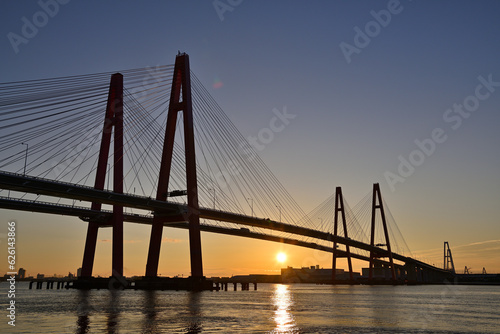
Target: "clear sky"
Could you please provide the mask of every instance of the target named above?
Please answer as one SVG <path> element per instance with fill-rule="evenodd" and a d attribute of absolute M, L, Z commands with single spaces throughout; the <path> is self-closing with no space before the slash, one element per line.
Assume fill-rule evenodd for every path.
<path fill-rule="evenodd" d="M 0 81 L 5 82 L 111 71 L 173 63 L 178 50 L 190 54 L 191 68 L 231 119 L 245 136 L 254 136 L 269 125 L 275 108 L 297 116 L 259 152 L 262 158 L 307 213 L 341 186 L 352 207 L 378 182 L 394 217 L 412 252 L 433 263 L 441 266 L 443 240 L 450 243 L 457 268 L 472 267 L 474 271 L 500 272 L 500 216 L 498 209 L 500 194 L 500 43 L 500 1 L 227 1 L 57 1 L 39 1 L 5 1 L 1 3 Z M 18 224 L 18 266 L 27 268 L 29 274 L 74 272 L 81 265 L 86 225 L 77 219 L 1 210 L 0 216 L 3 221 L 1 233 L 5 233 L 8 220 L 15 219 Z M 204 234 L 202 238 L 206 275 L 222 275 L 273 272 L 283 266 L 275 261 L 275 254 L 282 250 L 288 253 L 287 265 L 330 265 L 330 258 L 320 253 L 281 245 L 232 237 Z M 159 272 L 165 275 L 189 274 L 187 233 L 166 229 Z M 125 275 L 144 274 L 150 227 L 126 225 Z M 100 233 L 95 274 L 110 275 L 110 232 Z M 0 272 L 6 271 L 5 261 L 0 264 Z M 36 24 L 36 31 L 24 26 Z"/>

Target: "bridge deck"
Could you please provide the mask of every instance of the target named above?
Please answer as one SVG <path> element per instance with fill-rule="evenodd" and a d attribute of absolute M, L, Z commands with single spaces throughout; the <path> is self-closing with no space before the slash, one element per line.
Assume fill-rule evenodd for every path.
<path fill-rule="evenodd" d="M 11 190 L 90 202 L 96 201 L 104 204 L 115 205 L 151 211 L 158 213 L 165 217 L 165 226 L 181 228 L 188 228 L 183 217 L 187 212 L 187 205 L 164 201 L 159 201 L 151 198 L 127 194 L 118 194 L 111 191 L 99 190 L 85 186 L 10 173 L 1 171 L 0 176 L 0 188 Z M 237 224 L 262 228 L 294 234 L 332 242 L 375 253 L 381 257 L 389 256 L 387 250 L 347 238 L 333 235 L 329 233 L 266 219 L 232 213 L 205 208 L 200 208 L 200 217 L 205 219 L 222 221 Z M 108 219 L 108 212 L 46 203 L 38 203 L 2 198 L 0 202 L 0 207 L 18 210 L 52 213 L 96 219 L 104 224 Z M 315 243 L 310 243 L 292 239 L 283 238 L 236 229 L 222 228 L 203 224 L 202 230 L 216 233 L 227 234 L 292 244 L 304 247 L 318 249 L 329 252 L 333 252 L 333 248 L 322 246 Z M 414 259 L 393 252 L 392 256 L 396 260 L 417 265 L 422 268 L 431 269 L 435 271 L 445 272 L 444 270 Z M 125 221 L 147 224 L 151 224 L 152 216 L 132 215 L 125 215 Z M 368 261 L 367 257 L 352 253 L 352 257 Z M 345 256 L 345 252 L 337 250 L 340 256 Z"/>

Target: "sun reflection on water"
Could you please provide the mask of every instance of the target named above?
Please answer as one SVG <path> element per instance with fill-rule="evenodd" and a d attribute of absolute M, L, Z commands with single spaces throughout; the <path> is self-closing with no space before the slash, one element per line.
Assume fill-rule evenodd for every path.
<path fill-rule="evenodd" d="M 275 309 L 273 320 L 274 319 L 276 326 L 272 333 L 297 333 L 299 332 L 295 322 L 294 316 L 291 312 L 292 307 L 294 303 L 293 298 L 288 286 L 280 284 L 276 286 L 274 293 L 273 298 Z"/>

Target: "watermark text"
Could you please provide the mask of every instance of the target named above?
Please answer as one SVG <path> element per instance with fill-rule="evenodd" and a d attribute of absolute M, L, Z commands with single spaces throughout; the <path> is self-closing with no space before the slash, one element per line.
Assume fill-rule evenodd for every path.
<path fill-rule="evenodd" d="M 15 296 L 16 290 L 16 249 L 16 222 L 11 220 L 8 224 L 8 237 L 7 241 L 8 247 L 8 254 L 7 259 L 9 271 L 7 274 L 11 276 L 6 280 L 9 284 L 9 289 L 7 293 L 7 296 L 9 300 L 8 306 L 6 309 L 7 311 L 8 325 L 15 326 L 16 316 Z"/>
<path fill-rule="evenodd" d="M 441 127 L 437 127 L 432 130 L 427 138 L 414 140 L 416 148 L 407 155 L 398 155 L 398 166 L 395 172 L 387 171 L 384 173 L 384 177 L 390 189 L 394 192 L 397 184 L 402 183 L 415 172 L 416 168 L 424 163 L 426 159 L 436 152 L 438 145 L 444 143 L 448 138 L 446 130 Z M 474 93 L 465 97 L 462 103 L 455 103 L 452 108 L 447 109 L 443 114 L 442 118 L 446 125 L 454 131 L 458 130 L 462 125 L 464 119 L 469 118 L 473 113 L 479 109 L 481 101 L 484 101 L 490 97 L 500 85 L 500 81 L 494 81 L 490 73 L 486 78 L 483 76 L 476 77 L 479 83 L 474 89 Z"/>
<path fill-rule="evenodd" d="M 25 15 L 21 19 L 22 23 L 20 31 L 20 34 L 13 32 L 8 32 L 7 37 L 16 55 L 20 52 L 19 48 L 21 44 L 28 44 L 30 40 L 36 37 L 40 29 L 46 26 L 51 18 L 54 18 L 59 13 L 60 5 L 68 4 L 70 0 L 39 0 L 38 4 L 41 9 L 33 14 L 30 20 Z"/>

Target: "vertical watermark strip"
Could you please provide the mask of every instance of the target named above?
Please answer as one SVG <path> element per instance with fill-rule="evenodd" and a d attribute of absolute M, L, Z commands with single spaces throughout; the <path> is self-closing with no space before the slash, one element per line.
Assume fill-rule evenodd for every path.
<path fill-rule="evenodd" d="M 8 306 L 6 309 L 8 313 L 6 317 L 10 320 L 6 323 L 11 326 L 15 326 L 16 316 L 15 298 L 16 288 L 16 248 L 16 221 L 8 221 L 8 237 L 7 241 L 8 247 L 8 254 L 7 259 L 9 271 L 7 274 L 11 276 L 6 280 L 9 284 L 9 289 L 7 295 L 9 302 Z"/>

